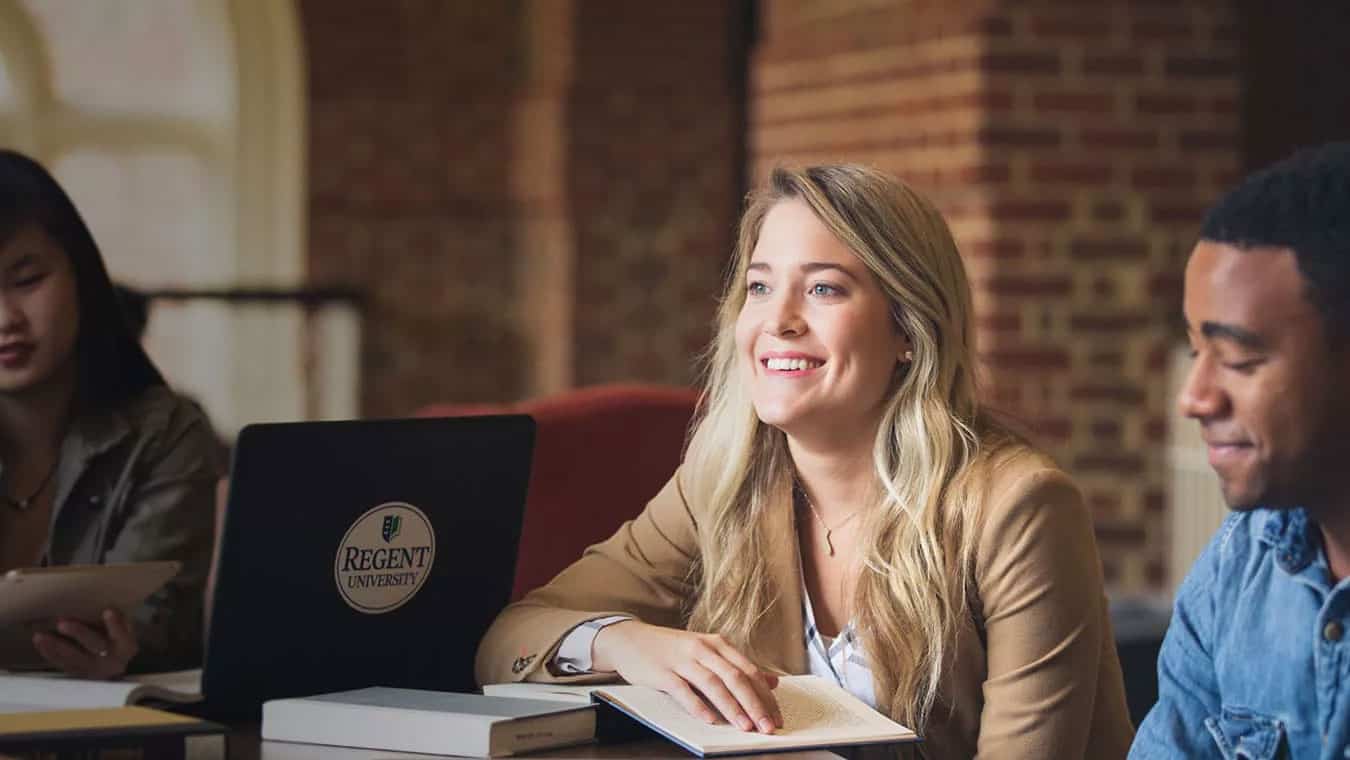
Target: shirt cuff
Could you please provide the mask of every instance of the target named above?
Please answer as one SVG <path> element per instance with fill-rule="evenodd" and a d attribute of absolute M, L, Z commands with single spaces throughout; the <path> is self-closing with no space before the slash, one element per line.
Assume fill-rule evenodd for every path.
<path fill-rule="evenodd" d="M 618 615 L 585 621 L 567 633 L 549 664 L 550 670 L 559 675 L 577 675 L 590 673 L 592 666 L 592 645 L 600 630 L 615 623 L 633 619 L 631 616 Z"/>

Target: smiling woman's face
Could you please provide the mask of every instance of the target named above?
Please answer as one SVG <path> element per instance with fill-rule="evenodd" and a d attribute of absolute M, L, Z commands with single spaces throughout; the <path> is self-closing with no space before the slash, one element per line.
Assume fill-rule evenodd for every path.
<path fill-rule="evenodd" d="M 748 386 L 759 419 L 792 435 L 827 434 L 831 438 L 851 439 L 874 430 L 898 361 L 910 346 L 908 340 L 895 324 L 888 299 L 867 267 L 819 221 L 808 205 L 797 199 L 777 203 L 765 216 L 747 272 L 745 300 L 736 323 L 736 340 L 743 380 Z"/>
<path fill-rule="evenodd" d="M 0 247 L 0 393 L 19 393 L 41 385 L 69 363 L 74 354 L 79 322 L 79 310 L 75 278 L 68 256 L 38 227 L 31 226 L 22 229 Z"/>

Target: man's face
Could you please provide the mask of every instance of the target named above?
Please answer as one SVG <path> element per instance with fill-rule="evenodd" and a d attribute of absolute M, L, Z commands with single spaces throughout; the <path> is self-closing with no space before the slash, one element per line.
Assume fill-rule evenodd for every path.
<path fill-rule="evenodd" d="M 1195 360 L 1178 399 L 1180 413 L 1199 421 L 1211 464 L 1219 477 L 1225 499 L 1233 509 L 1305 506 L 1334 496 L 1340 476 L 1336 461 L 1350 415 L 1347 363 L 1329 343 L 1321 315 L 1309 300 L 1293 252 L 1286 248 L 1239 248 L 1202 239 L 1193 250 L 1185 272 L 1184 309 L 1189 339 Z"/>

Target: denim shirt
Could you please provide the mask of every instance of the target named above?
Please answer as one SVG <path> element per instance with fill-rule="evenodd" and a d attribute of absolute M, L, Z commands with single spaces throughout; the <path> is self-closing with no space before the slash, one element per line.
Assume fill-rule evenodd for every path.
<path fill-rule="evenodd" d="M 1142 723 L 1129 756 L 1133 760 L 1180 757 L 1261 760 L 1268 758 L 1343 760 L 1350 758 L 1350 578 L 1332 586 L 1318 530 L 1304 510 L 1256 510 L 1230 515 L 1195 565 L 1178 592 L 1172 621 L 1164 641 L 1159 660 L 1159 701 Z"/>

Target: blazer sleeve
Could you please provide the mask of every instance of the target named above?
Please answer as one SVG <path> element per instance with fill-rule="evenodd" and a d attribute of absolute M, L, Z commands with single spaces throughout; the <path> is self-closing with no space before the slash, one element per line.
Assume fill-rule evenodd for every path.
<path fill-rule="evenodd" d="M 1093 714 L 1117 702 L 1123 707 L 1123 683 L 1104 684 L 1122 693 L 1097 705 L 1102 672 L 1118 673 L 1118 668 L 1103 667 L 1102 657 L 1113 656 L 1101 568 L 1092 522 L 1079 492 L 1067 475 L 1051 467 L 1032 467 L 1001 479 L 1011 487 L 1004 487 L 995 477 L 977 551 L 976 584 L 987 636 L 987 670 L 978 744 L 978 758 L 1085 757 L 1092 731 L 1102 729 Z M 1111 721 L 1112 733 L 1122 733 L 1118 756 L 1126 752 L 1130 731 L 1128 717 L 1122 714 Z"/>
<path fill-rule="evenodd" d="M 137 474 L 125 502 L 125 509 L 102 561 L 109 563 L 175 559 L 182 564 L 178 575 L 131 614 L 141 651 L 130 665 L 133 671 L 162 671 L 198 667 L 202 661 L 204 591 L 214 545 L 214 500 L 219 468 L 216 439 L 203 413 L 192 402 L 180 401 L 172 410 L 162 428 L 143 441 L 132 467 Z"/>
<path fill-rule="evenodd" d="M 629 615 L 650 624 L 672 627 L 682 627 L 685 611 L 694 591 L 690 576 L 697 553 L 697 527 L 677 473 L 635 519 L 625 522 L 611 538 L 586 550 L 581 557 L 547 584 L 507 607 L 494 621 L 479 646 L 474 670 L 479 684 L 512 681 L 595 682 L 613 677 L 606 674 L 556 676 L 546 667 L 566 634 L 576 626 L 588 620 L 616 615 Z"/>

